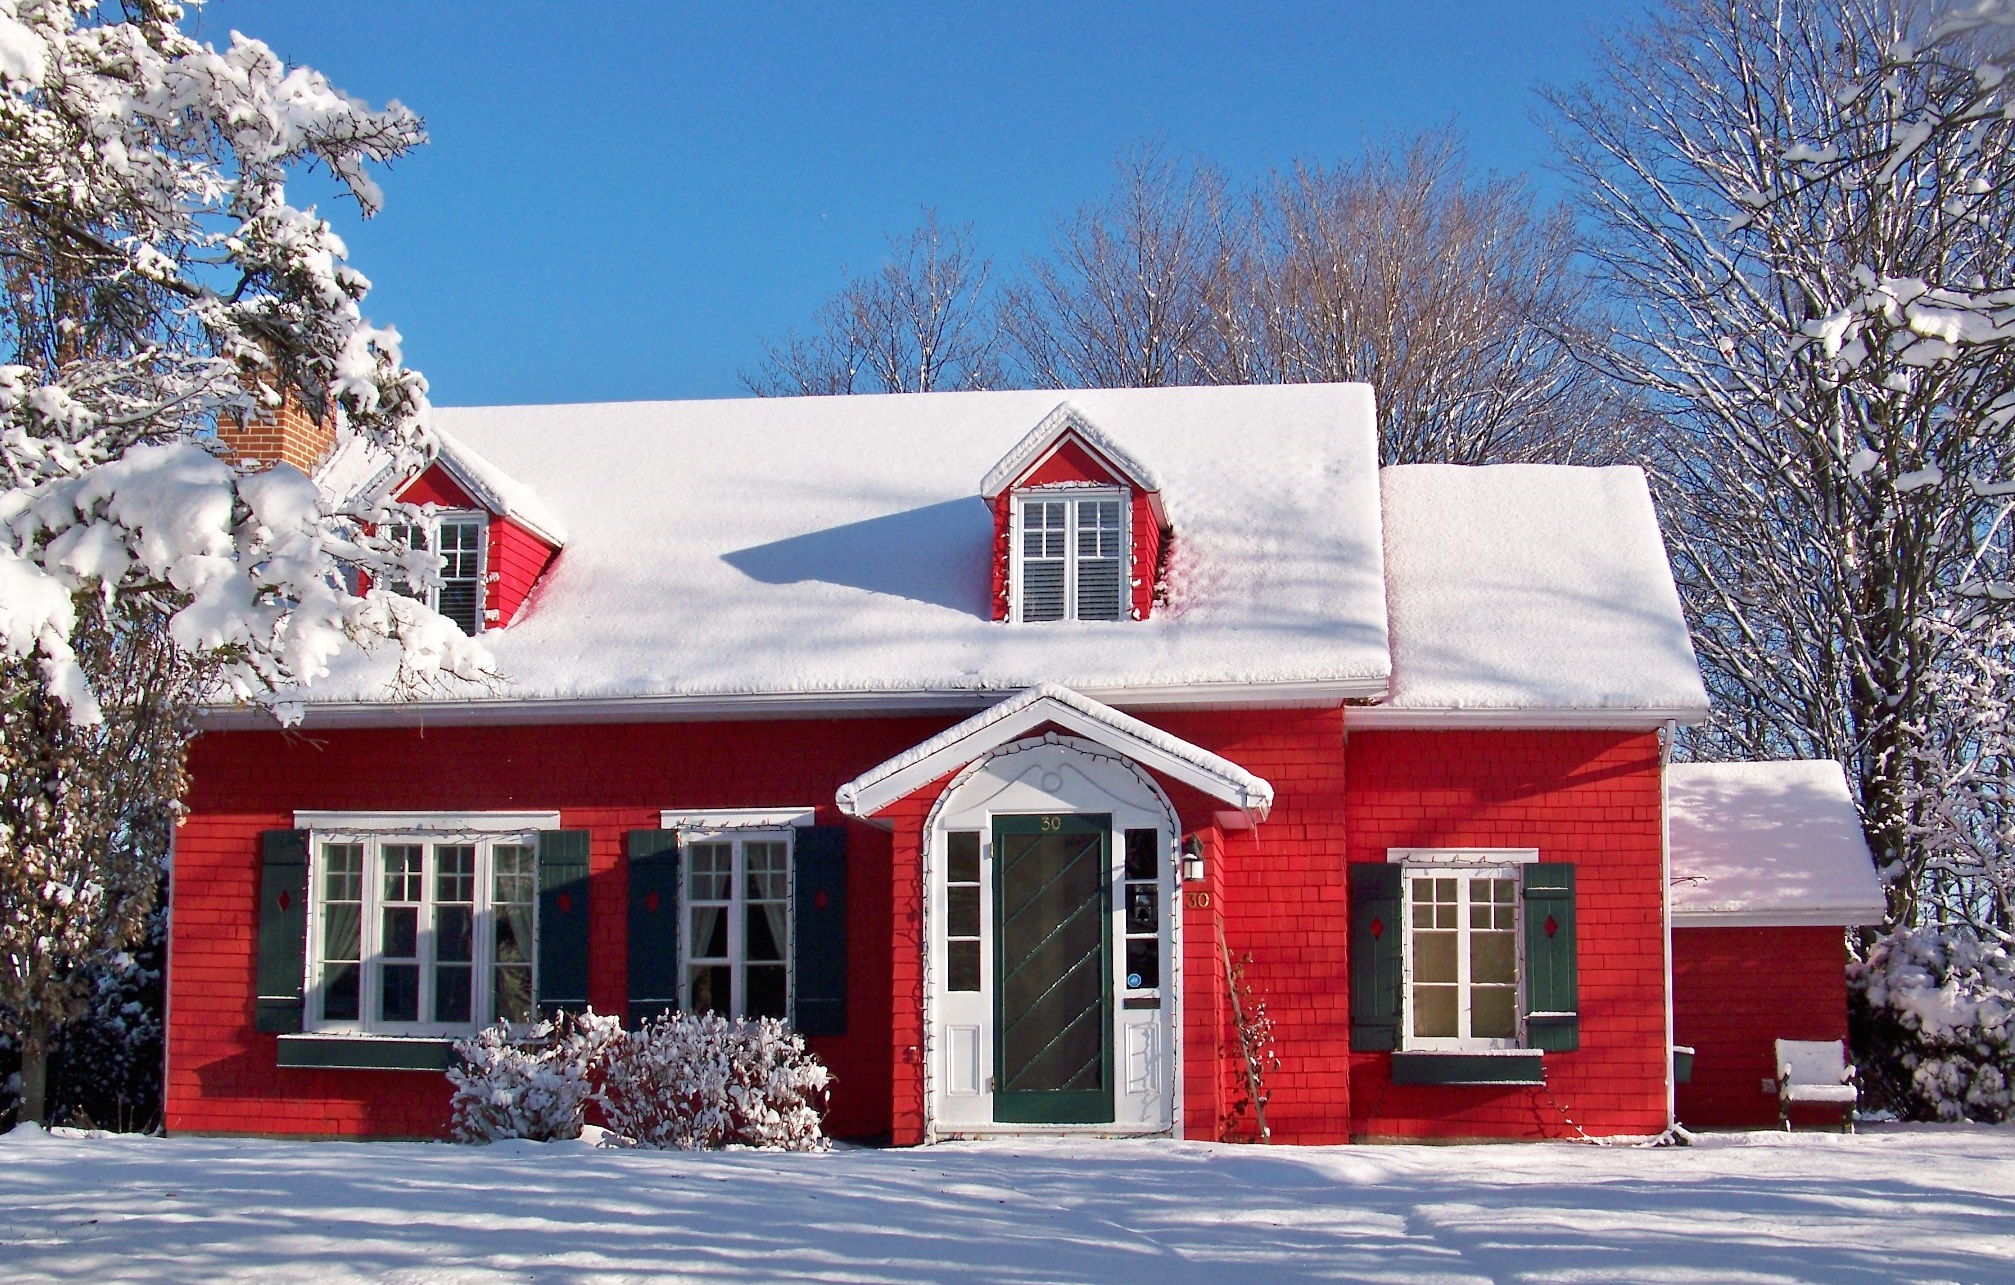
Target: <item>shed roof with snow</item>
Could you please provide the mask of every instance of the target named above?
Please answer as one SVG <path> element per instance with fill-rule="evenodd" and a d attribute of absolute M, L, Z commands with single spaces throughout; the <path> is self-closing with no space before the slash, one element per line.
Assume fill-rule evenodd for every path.
<path fill-rule="evenodd" d="M 1796 761 L 1739 763 L 1674 763 L 1667 772 L 1674 927 L 1733 926 L 1855 925 L 1880 922 L 1885 912 L 1884 896 L 1843 771 L 1837 761 Z"/>

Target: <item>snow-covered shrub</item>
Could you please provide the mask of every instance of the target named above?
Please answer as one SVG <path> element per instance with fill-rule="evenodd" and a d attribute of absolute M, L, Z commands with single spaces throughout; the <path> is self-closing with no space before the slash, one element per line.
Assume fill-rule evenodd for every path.
<path fill-rule="evenodd" d="M 1849 971 L 1858 1028 L 1856 1044 L 1872 1103 L 1911 1118 L 1995 1122 L 2015 1120 L 2015 961 L 2006 949 L 1969 934 L 1924 928 L 1899 930 L 1879 940 Z"/>
<path fill-rule="evenodd" d="M 826 1144 L 821 1125 L 829 1071 L 776 1019 L 726 1020 L 717 1014 L 667 1014 L 626 1035 L 608 1050 L 598 1099 L 612 1135 L 626 1145 L 662 1149 L 698 1149 L 740 1145 L 797 1150 L 822 1149 Z"/>
<path fill-rule="evenodd" d="M 821 1128 L 831 1072 L 808 1051 L 801 1036 L 787 1031 L 783 1023 L 773 1018 L 736 1022 L 729 1044 L 730 1061 L 728 1091 L 732 1123 L 729 1141 L 736 1144 L 788 1150 L 822 1150 L 827 1144 Z"/>
<path fill-rule="evenodd" d="M 544 1141 L 579 1138 L 583 1126 L 584 1106 L 595 1094 L 594 1079 L 609 1047 L 623 1038 L 618 1020 L 589 1011 L 583 1014 L 562 1014 L 556 1022 L 539 1022 L 528 1034 L 516 1034 L 501 1021 L 454 1045 L 461 1063 L 446 1073 L 453 1087 L 453 1128 L 457 1140 L 480 1143 L 516 1138 Z"/>

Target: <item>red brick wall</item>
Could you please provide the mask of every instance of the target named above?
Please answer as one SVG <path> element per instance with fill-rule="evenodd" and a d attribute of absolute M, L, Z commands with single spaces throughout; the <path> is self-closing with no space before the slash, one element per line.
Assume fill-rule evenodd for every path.
<path fill-rule="evenodd" d="M 1775 1125 L 1778 1119 L 1776 1093 L 1762 1090 L 1762 1080 L 1775 1080 L 1774 1040 L 1844 1040 L 1847 1034 L 1846 953 L 1844 928 L 1836 927 L 1677 928 L 1673 934 L 1675 1043 L 1696 1048 L 1692 1081 L 1677 1087 L 1677 1112 L 1682 1124 L 1709 1127 Z"/>
<path fill-rule="evenodd" d="M 830 802 L 836 785 L 939 730 L 949 721 L 892 718 L 843 721 L 350 730 L 208 733 L 192 748 L 191 814 L 177 838 L 171 976 L 167 1127 L 172 1130 L 433 1136 L 446 1126 L 447 1089 L 439 1074 L 279 1070 L 274 1037 L 252 1030 L 259 831 L 291 826 L 294 809 L 561 809 L 563 826 L 592 830 L 590 996 L 598 1011 L 623 1012 L 626 988 L 626 831 L 657 826 L 660 808 L 816 804 L 822 825 L 842 820 Z M 847 1035 L 812 1042 L 836 1074 L 831 1130 L 841 1136 L 881 1133 L 891 1120 L 891 846 L 886 831 L 850 821 L 848 872 L 850 973 Z"/>
<path fill-rule="evenodd" d="M 1576 871 L 1581 1049 L 1546 1055 L 1546 1089 L 1391 1086 L 1389 1054 L 1352 1055 L 1353 1133 L 1359 1136 L 1570 1137 L 1576 1124 L 1592 1135 L 1657 1133 L 1667 1125 L 1659 750 L 1655 735 L 1596 731 L 1355 731 L 1350 735 L 1349 860 L 1385 861 L 1388 847 L 1538 847 L 1541 861 L 1572 861 Z"/>

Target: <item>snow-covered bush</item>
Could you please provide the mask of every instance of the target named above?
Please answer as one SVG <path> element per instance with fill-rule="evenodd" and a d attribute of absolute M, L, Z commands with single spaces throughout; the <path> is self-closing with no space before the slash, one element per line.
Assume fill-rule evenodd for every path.
<path fill-rule="evenodd" d="M 729 1020 L 710 1014 L 667 1014 L 622 1037 L 608 1052 L 598 1099 L 613 1137 L 623 1145 L 652 1148 L 697 1149 L 742 1145 L 793 1150 L 818 1150 L 826 1146 L 821 1124 L 829 1071 L 776 1019 Z"/>
<path fill-rule="evenodd" d="M 1855 1042 L 1872 1102 L 1913 1118 L 1997 1122 L 2015 1120 L 2015 960 L 2005 948 L 1971 935 L 1925 928 L 1900 930 L 1882 938 L 1849 970 L 1858 1029 Z"/>
<path fill-rule="evenodd" d="M 546 1141 L 579 1138 L 583 1126 L 585 1105 L 595 1095 L 594 1078 L 608 1049 L 623 1038 L 618 1020 L 589 1012 L 563 1015 L 555 1022 L 540 1022 L 527 1034 L 517 1034 L 501 1021 L 454 1045 L 461 1064 L 446 1073 L 455 1090 L 452 1101 L 454 1134 L 459 1141 L 483 1143 L 512 1138 Z"/>

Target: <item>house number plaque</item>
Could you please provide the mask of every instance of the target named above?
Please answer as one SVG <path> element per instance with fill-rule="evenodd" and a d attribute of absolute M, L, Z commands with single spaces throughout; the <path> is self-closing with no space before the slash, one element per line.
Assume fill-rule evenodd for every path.
<path fill-rule="evenodd" d="M 1184 894 L 1185 906 L 1189 909 L 1208 909 L 1212 903 L 1211 893 L 1207 891 L 1189 891 Z"/>

